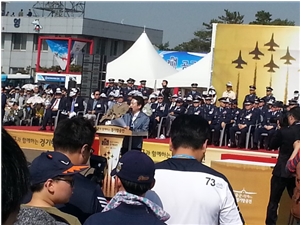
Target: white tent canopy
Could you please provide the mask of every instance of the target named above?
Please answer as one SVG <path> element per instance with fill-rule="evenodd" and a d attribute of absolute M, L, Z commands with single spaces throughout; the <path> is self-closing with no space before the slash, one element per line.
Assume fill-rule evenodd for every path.
<path fill-rule="evenodd" d="M 177 72 L 174 68 L 167 64 L 161 56 L 157 52 L 150 41 L 146 33 L 144 31 L 137 40 L 126 52 L 116 59 L 111 62 L 107 64 L 107 72 L 106 76 L 107 80 L 113 77 L 115 80 L 120 79 L 129 80 L 127 79 L 132 78 L 136 80 L 136 84 L 138 84 L 140 80 L 146 80 L 147 87 L 154 88 L 157 79 L 162 79 L 167 76 L 174 74 Z M 159 80 L 159 85 L 161 82 Z"/>
<path fill-rule="evenodd" d="M 206 55 L 200 60 L 187 68 L 172 75 L 164 77 L 164 79 L 168 81 L 168 87 L 191 87 L 192 82 L 193 83 L 198 83 L 199 88 L 200 87 L 204 87 L 208 88 L 210 86 L 211 76 L 212 57 L 212 53 L 211 52 Z M 160 87 L 161 83 L 157 81 L 157 87 Z"/>

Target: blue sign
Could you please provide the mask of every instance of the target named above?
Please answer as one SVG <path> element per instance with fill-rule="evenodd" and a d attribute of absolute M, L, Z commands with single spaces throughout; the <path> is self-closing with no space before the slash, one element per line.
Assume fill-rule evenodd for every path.
<path fill-rule="evenodd" d="M 170 51 L 158 51 L 159 55 L 170 65 L 177 70 L 182 70 L 197 62 L 205 56 L 207 54 L 199 53 L 188 52 Z"/>
<path fill-rule="evenodd" d="M 51 82 L 60 82 L 64 83 L 65 81 L 65 76 L 55 76 L 41 75 L 37 75 L 37 79 L 38 81 Z"/>
<path fill-rule="evenodd" d="M 5 82 L 7 80 L 8 76 L 5 74 L 1 74 L 1 82 Z"/>

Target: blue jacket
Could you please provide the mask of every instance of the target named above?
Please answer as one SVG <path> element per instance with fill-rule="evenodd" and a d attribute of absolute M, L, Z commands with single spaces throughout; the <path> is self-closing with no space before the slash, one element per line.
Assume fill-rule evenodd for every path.
<path fill-rule="evenodd" d="M 84 224 L 85 225 L 99 225 L 103 224 L 112 225 L 163 225 L 165 224 L 164 222 L 159 220 L 153 212 L 144 205 L 128 205 L 124 203 L 121 203 L 117 208 L 107 211 L 103 213 L 98 213 L 93 215 L 88 218 Z"/>
<path fill-rule="evenodd" d="M 240 115 L 239 113 L 238 119 L 236 124 L 246 124 L 248 126 L 257 124 L 256 123 L 256 121 L 258 117 L 256 111 L 252 110 L 247 111 L 246 109 L 242 109 Z"/>
<path fill-rule="evenodd" d="M 150 120 L 148 116 L 142 112 L 140 111 L 137 117 L 133 123 L 132 124 L 132 119 L 133 115 L 131 113 L 127 113 L 122 117 L 126 125 L 130 127 L 130 129 L 134 132 L 144 132 L 148 131 L 149 127 L 149 124 Z M 132 137 L 132 149 L 142 149 L 143 137 Z M 125 137 L 123 141 L 123 145 L 121 145 L 125 148 L 128 148 L 129 138 L 130 137 Z"/>

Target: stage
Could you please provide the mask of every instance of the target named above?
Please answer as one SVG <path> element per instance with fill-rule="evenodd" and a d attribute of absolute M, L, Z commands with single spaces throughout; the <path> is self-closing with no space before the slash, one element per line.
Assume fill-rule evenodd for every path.
<path fill-rule="evenodd" d="M 277 159 L 278 153 L 277 151 L 272 151 L 260 150 L 254 151 L 242 149 L 231 149 L 225 146 L 224 147 L 208 146 L 206 153 L 205 162 L 206 165 L 210 166 L 212 160 L 231 159 L 240 160 L 271 163 L 276 163 Z M 52 144 L 53 132 L 49 130 L 43 131 L 39 131 L 39 127 L 33 126 L 8 126 L 4 128 L 10 133 L 20 146 L 23 149 L 38 150 L 42 151 L 53 150 Z M 169 149 L 169 139 L 144 139 L 143 147 L 143 151 L 151 157 L 155 162 L 159 162 L 171 157 L 171 152 Z M 96 150 L 99 149 L 99 138 L 96 134 L 92 148 Z"/>

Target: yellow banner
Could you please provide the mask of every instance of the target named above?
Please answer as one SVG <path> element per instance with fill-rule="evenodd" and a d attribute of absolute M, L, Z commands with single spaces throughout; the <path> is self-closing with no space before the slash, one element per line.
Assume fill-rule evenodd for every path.
<path fill-rule="evenodd" d="M 287 100 L 292 99 L 294 90 L 299 90 L 300 63 L 299 31 L 299 27 L 295 26 L 275 26 L 218 24 L 217 27 L 214 54 L 212 84 L 216 89 L 218 97 L 221 97 L 226 88 L 226 83 L 231 80 L 234 92 L 238 93 L 238 104 L 241 105 L 244 99 L 245 95 L 249 94 L 249 85 L 254 85 L 257 87 L 256 92 L 257 96 L 262 97 L 266 96 L 266 87 L 270 86 L 274 89 L 273 93 L 277 100 L 283 101 L 287 104 Z"/>
<path fill-rule="evenodd" d="M 14 138 L 21 148 L 25 149 L 42 150 L 53 150 L 52 141 L 53 137 L 53 133 L 39 132 L 29 132 L 17 130 L 10 129 L 6 129 L 10 135 Z"/>

